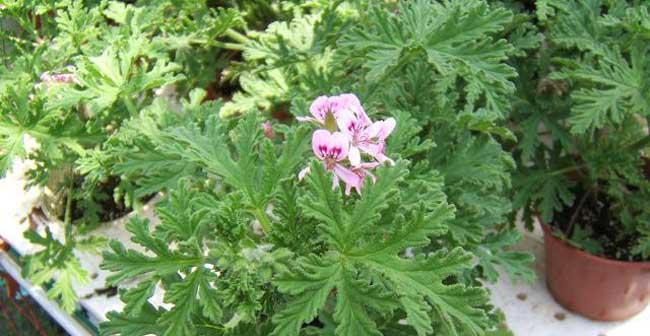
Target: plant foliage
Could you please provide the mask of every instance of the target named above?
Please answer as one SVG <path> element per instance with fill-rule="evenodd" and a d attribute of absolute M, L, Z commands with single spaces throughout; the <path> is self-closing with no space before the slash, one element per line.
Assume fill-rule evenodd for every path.
<path fill-rule="evenodd" d="M 521 77 L 517 95 L 516 124 L 522 140 L 515 152 L 522 168 L 516 181 L 515 205 L 522 208 L 528 221 L 539 211 L 543 223 L 551 224 L 574 244 L 593 253 L 616 259 L 629 260 L 647 259 L 648 206 L 646 202 L 649 189 L 645 151 L 649 142 L 647 132 L 650 102 L 648 94 L 648 5 L 621 1 L 577 0 L 538 2 L 537 14 L 543 26 L 545 44 L 534 56 L 523 59 L 517 64 Z"/>
<path fill-rule="evenodd" d="M 257 118 L 251 114 L 236 125 L 228 138 L 224 123 L 212 117 L 202 130 L 192 127 L 174 129 L 167 134 L 170 138 L 183 144 L 183 155 L 216 176 L 221 185 L 215 189 L 201 190 L 182 183 L 157 210 L 162 221 L 151 236 L 147 221 L 135 219 L 127 226 L 134 235 L 132 240 L 151 252 L 153 256 L 126 249 L 118 242 L 111 243 L 112 251 L 105 253 L 103 267 L 115 272 L 108 281 L 115 284 L 145 275 L 147 280 L 121 294 L 127 305 L 124 312 L 112 314 L 102 329 L 105 335 L 129 332 L 132 324 L 148 316 L 153 333 L 167 335 L 192 335 L 207 327 L 217 333 L 298 335 L 307 330 L 318 331 L 305 325 L 320 316 L 331 316 L 335 333 L 341 335 L 379 335 L 392 328 L 412 330 L 421 335 L 432 334 L 435 330 L 452 335 L 468 334 L 479 335 L 493 326 L 486 290 L 462 283 L 458 276 L 472 267 L 472 256 L 458 247 L 448 247 L 431 254 L 423 248 L 431 245 L 430 237 L 443 237 L 454 212 L 442 190 L 442 180 L 438 175 L 426 180 L 411 175 L 404 161 L 378 172 L 376 183 L 368 183 L 359 198 L 347 198 L 339 191 L 332 189 L 330 180 L 319 163 L 312 165 L 312 172 L 305 183 L 295 184 L 296 165 L 303 160 L 307 137 L 304 127 L 285 130 L 286 142 L 280 146 L 261 136 Z M 175 305 L 167 310 L 155 309 L 145 300 L 153 295 L 155 283 L 165 288 L 165 301 Z M 425 198 L 409 198 L 409 185 L 415 186 Z M 398 322 L 403 316 L 410 322 L 408 327 Z M 404 256 L 406 249 L 414 251 L 415 257 Z M 168 248 L 170 241 L 178 244 L 175 250 Z"/>
<path fill-rule="evenodd" d="M 157 222 L 134 216 L 126 226 L 137 249 L 114 240 L 103 254 L 102 267 L 111 272 L 108 283 L 119 287 L 124 309 L 109 313 L 99 332 L 103 335 L 469 335 L 498 334 L 503 316 L 491 306 L 482 280 L 495 282 L 501 273 L 532 281 L 531 255 L 510 249 L 521 238 L 511 223 L 511 189 L 526 185 L 510 179 L 516 163 L 504 147 L 514 147 L 518 137 L 524 155 L 531 160 L 542 147 L 535 138 L 510 131 L 504 123 L 519 103 L 520 83 L 531 79 L 516 74 L 529 55 L 542 46 L 542 36 L 532 23 L 533 16 L 504 1 L 230 1 L 67 1 L 15 1 L 0 10 L 0 23 L 11 26 L 0 34 L 3 45 L 0 85 L 0 166 L 4 173 L 15 159 L 33 159 L 36 167 L 30 174 L 31 182 L 55 190 L 60 204 L 65 199 L 66 239 L 27 234 L 46 249 L 31 257 L 31 275 L 44 284 L 51 276 L 57 279 L 50 292 L 70 311 L 77 299 L 70 283 L 87 281 L 72 252 L 85 245 L 79 236 L 106 218 L 102 212 L 110 202 L 132 208 L 162 190 L 164 199 L 156 206 Z M 333 188 L 328 166 L 307 160 L 311 128 L 291 121 L 306 116 L 316 96 L 334 96 L 345 92 L 357 94 L 373 120 L 394 120 L 397 126 L 378 154 L 388 153 L 396 164 L 379 167 L 354 196 Z M 616 103 L 595 120 L 574 119 L 577 131 L 589 132 L 608 118 L 624 123 L 624 106 L 639 103 L 640 83 L 636 91 L 611 84 Z M 535 194 L 542 185 L 551 199 L 536 194 L 515 198 L 515 206 L 539 200 L 554 209 L 571 197 L 563 183 L 546 183 L 541 174 L 536 186 L 525 189 Z M 566 5 L 540 0 L 539 22 L 547 23 L 566 12 Z M 625 71 L 606 62 L 593 69 L 607 69 L 618 79 Z M 564 143 L 571 143 L 571 133 L 556 125 L 552 129 Z M 302 182 L 296 177 L 305 164 L 312 171 Z M 544 116 L 521 123 L 531 130 Z M 611 19 L 605 20 L 610 26 L 625 25 Z"/>
<path fill-rule="evenodd" d="M 275 21 L 262 31 L 247 31 L 242 61 L 232 69 L 242 88 L 219 109 L 221 119 L 214 116 L 177 127 L 163 129 L 155 136 L 156 150 L 193 165 L 208 183 L 189 177 L 170 193 L 170 201 L 157 208 L 161 220 L 150 240 L 136 239 L 150 254 L 128 250 L 116 242 L 104 256 L 104 267 L 114 272 L 113 283 L 145 278 L 139 285 L 122 292 L 126 310 L 112 314 L 101 330 L 106 335 L 136 333 L 170 334 L 323 335 L 480 335 L 496 330 L 500 315 L 489 305 L 487 293 L 477 278 L 496 281 L 501 267 L 511 275 L 531 280 L 529 254 L 508 250 L 520 237 L 509 225 L 512 158 L 501 146 L 516 139 L 501 123 L 511 109 L 509 98 L 515 91 L 516 73 L 508 61 L 537 46 L 520 42 L 527 35 L 539 43 L 539 36 L 519 25 L 525 18 L 503 6 L 480 1 L 463 3 L 419 1 L 390 4 L 317 1 L 304 6 L 286 5 L 294 11 L 287 21 Z M 345 91 L 358 93 L 370 115 L 394 116 L 398 125 L 388 142 L 387 152 L 399 158 L 396 166 L 379 168 L 376 184 L 368 181 L 359 196 L 347 196 L 331 187 L 331 179 L 319 164 L 313 164 L 305 182 L 296 181 L 299 166 L 304 165 L 309 128 L 271 123 L 271 134 L 263 130 L 260 114 L 283 118 L 307 115 L 309 104 L 318 94 L 337 94 Z M 162 286 L 167 307 L 151 307 L 148 300 Z M 149 232 L 144 222 L 137 220 L 138 231 Z M 159 250 L 159 243 L 176 248 Z M 133 326 L 144 323 L 138 331 Z"/>

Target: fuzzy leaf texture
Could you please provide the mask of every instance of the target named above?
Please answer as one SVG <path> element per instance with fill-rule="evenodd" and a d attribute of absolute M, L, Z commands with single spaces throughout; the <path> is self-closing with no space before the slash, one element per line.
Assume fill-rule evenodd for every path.
<path fill-rule="evenodd" d="M 650 49 L 647 45 L 648 40 L 642 25 L 629 25 L 631 16 L 638 22 L 650 22 L 647 17 L 648 8 L 644 6 L 630 7 L 621 15 L 616 5 L 611 5 L 611 14 L 607 16 L 602 12 L 606 5 L 602 0 L 582 0 L 567 2 L 563 11 L 553 21 L 551 32 L 551 40 L 559 45 L 580 50 L 584 54 L 579 58 L 572 57 L 558 60 L 565 66 L 553 76 L 556 78 L 567 78 L 582 84 L 572 94 L 573 104 L 570 121 L 572 133 L 579 134 L 601 128 L 610 124 L 621 124 L 628 116 L 635 115 L 645 117 L 650 115 L 650 100 L 648 75 Z M 622 38 L 629 40 L 626 44 L 618 43 Z M 631 34 L 630 37 L 621 37 L 621 34 Z"/>
<path fill-rule="evenodd" d="M 277 150 L 270 140 L 263 137 L 261 123 L 255 114 L 250 114 L 241 121 L 233 131 L 235 150 L 231 151 L 228 145 L 230 141 L 224 134 L 224 122 L 219 120 L 218 116 L 209 117 L 203 132 L 196 127 L 177 128 L 167 133 L 171 144 L 166 150 L 170 153 L 176 153 L 186 159 L 201 165 L 210 173 L 220 176 L 229 186 L 242 191 L 253 208 L 262 211 L 273 196 L 281 180 L 290 176 L 301 161 L 309 140 L 306 127 L 290 128 L 277 127 L 288 139 L 281 150 Z"/>
<path fill-rule="evenodd" d="M 464 91 L 466 96 L 464 109 L 470 113 L 484 107 L 491 116 L 504 117 L 509 109 L 508 96 L 514 92 L 514 86 L 511 81 L 517 72 L 504 62 L 515 49 L 503 39 L 497 39 L 493 36 L 501 31 L 512 20 L 512 13 L 502 8 L 492 8 L 483 1 L 459 1 L 438 3 L 427 0 L 400 2 L 397 15 L 376 6 L 371 9 L 366 27 L 356 29 L 341 41 L 342 53 L 364 60 L 361 65 L 367 70 L 367 80 L 372 82 L 385 80 L 402 70 L 415 59 L 424 58 L 435 70 L 441 84 L 447 90 L 457 90 L 453 84 L 457 78 L 465 82 Z"/>
<path fill-rule="evenodd" d="M 350 210 L 345 210 L 341 194 L 331 190 L 329 178 L 320 165 L 313 165 L 308 181 L 310 192 L 299 202 L 305 213 L 321 222 L 319 226 L 326 238 L 329 251 L 324 254 L 301 257 L 291 271 L 275 281 L 280 291 L 295 297 L 272 319 L 276 325 L 272 335 L 279 336 L 298 335 L 302 325 L 314 319 L 331 297 L 335 297 L 334 319 L 336 326 L 335 335 L 383 335 L 373 316 L 395 313 L 398 309 L 405 312 L 408 321 L 418 335 L 431 335 L 437 326 L 436 334 L 459 335 L 482 335 L 489 323 L 486 313 L 479 307 L 487 302 L 487 292 L 482 289 L 456 284 L 446 285 L 442 281 L 471 267 L 471 256 L 458 248 L 449 251 L 441 250 L 429 255 L 421 254 L 408 259 L 400 255 L 409 247 L 416 248 L 428 245 L 430 236 L 439 236 L 446 231 L 446 222 L 453 217 L 452 208 L 447 205 L 439 185 L 421 199 L 427 199 L 400 211 L 391 221 L 392 228 L 371 238 L 373 230 L 386 218 L 386 211 L 391 199 L 399 198 L 398 188 L 408 172 L 401 161 L 396 167 L 380 169 L 376 185 L 368 183 L 363 190 L 363 194 Z"/>

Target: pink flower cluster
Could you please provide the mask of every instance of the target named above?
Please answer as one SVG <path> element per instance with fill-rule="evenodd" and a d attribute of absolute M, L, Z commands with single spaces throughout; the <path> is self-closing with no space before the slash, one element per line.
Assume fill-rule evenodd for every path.
<path fill-rule="evenodd" d="M 369 171 L 383 163 L 395 164 L 392 160 L 385 155 L 385 141 L 397 124 L 394 118 L 373 122 L 369 118 L 356 95 L 352 94 L 343 94 L 336 96 L 320 96 L 310 106 L 311 117 L 297 117 L 300 122 L 313 122 L 324 128 L 314 131 L 312 139 L 312 148 L 316 157 L 321 160 L 327 171 L 333 172 L 333 188 L 337 188 L 341 179 L 346 185 L 345 192 L 348 196 L 351 190 L 355 189 L 359 195 L 367 175 L 375 182 L 375 176 Z M 309 166 L 300 172 L 298 177 L 301 181 L 309 171 Z M 370 161 L 364 162 L 364 157 Z"/>

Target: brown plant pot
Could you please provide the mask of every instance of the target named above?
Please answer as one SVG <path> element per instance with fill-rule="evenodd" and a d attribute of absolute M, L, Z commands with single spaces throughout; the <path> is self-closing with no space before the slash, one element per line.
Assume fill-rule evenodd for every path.
<path fill-rule="evenodd" d="M 546 280 L 549 290 L 557 302 L 569 310 L 594 320 L 605 321 L 618 321 L 627 319 L 642 311 L 650 302 L 650 262 L 627 262 L 608 259 L 595 256 L 573 247 L 552 234 L 552 229 L 547 225 L 543 225 L 546 260 Z"/>

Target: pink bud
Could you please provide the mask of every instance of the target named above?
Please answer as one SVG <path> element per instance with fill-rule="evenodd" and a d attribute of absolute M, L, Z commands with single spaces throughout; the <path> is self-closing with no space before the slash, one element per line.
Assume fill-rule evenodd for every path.
<path fill-rule="evenodd" d="M 40 77 L 41 81 L 48 84 L 66 84 L 78 82 L 75 74 L 50 74 L 46 72 L 47 73 L 43 73 Z"/>
<path fill-rule="evenodd" d="M 264 136 L 269 139 L 271 139 L 271 140 L 275 138 L 275 134 L 273 130 L 272 125 L 270 121 L 265 121 L 263 124 Z"/>

